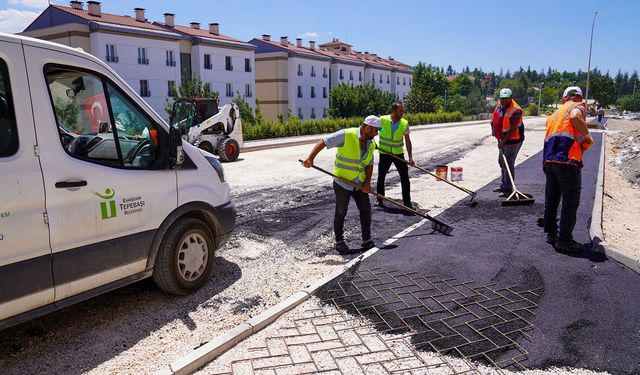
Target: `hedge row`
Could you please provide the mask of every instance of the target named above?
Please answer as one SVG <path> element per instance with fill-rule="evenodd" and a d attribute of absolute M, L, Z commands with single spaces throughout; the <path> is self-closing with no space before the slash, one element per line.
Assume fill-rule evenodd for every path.
<path fill-rule="evenodd" d="M 345 128 L 353 127 L 357 127 L 362 124 L 363 118 L 358 117 L 346 118 L 332 118 L 301 120 L 297 116 L 292 116 L 284 122 L 268 120 L 263 120 L 259 123 L 255 124 L 243 124 L 243 137 L 245 141 L 272 138 L 329 133 Z M 450 113 L 428 113 L 406 114 L 404 116 L 411 125 L 441 123 L 463 121 L 463 115 L 460 111 Z"/>

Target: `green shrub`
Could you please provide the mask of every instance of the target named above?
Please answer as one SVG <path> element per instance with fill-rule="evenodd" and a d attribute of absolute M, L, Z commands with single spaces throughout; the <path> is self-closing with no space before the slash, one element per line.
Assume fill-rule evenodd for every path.
<path fill-rule="evenodd" d="M 263 119 L 259 122 L 253 123 L 243 122 L 243 137 L 245 141 L 273 138 L 306 135 L 310 135 L 330 133 L 344 128 L 357 127 L 362 124 L 363 117 L 336 118 L 330 118 L 301 120 L 296 116 L 289 116 L 287 120 L 283 122 Z M 456 122 L 464 120 L 462 112 L 441 112 L 439 113 L 423 113 L 405 114 L 404 118 L 412 125 Z"/>

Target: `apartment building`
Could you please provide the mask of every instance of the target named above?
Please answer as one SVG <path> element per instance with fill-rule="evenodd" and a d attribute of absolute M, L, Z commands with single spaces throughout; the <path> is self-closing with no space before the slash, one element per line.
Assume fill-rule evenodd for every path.
<path fill-rule="evenodd" d="M 250 107 L 255 108 L 255 73 L 254 69 L 255 61 L 255 46 L 237 39 L 221 34 L 219 23 L 210 23 L 207 29 L 202 29 L 199 22 L 191 22 L 189 27 L 175 24 L 175 15 L 170 13 L 164 13 L 165 21 L 153 23 L 167 30 L 181 35 L 186 39 L 180 42 L 180 61 L 185 68 L 182 72 L 183 79 L 194 75 L 198 77 L 204 82 L 210 84 L 211 90 L 219 92 L 219 104 L 224 105 L 230 103 L 236 95 L 244 96 Z"/>
<path fill-rule="evenodd" d="M 193 23 L 190 28 L 173 24 L 174 14 L 166 13 L 164 22 L 151 22 L 145 18 L 145 9 L 135 8 L 132 16 L 103 13 L 100 2 L 88 0 L 86 10 L 82 1 L 71 1 L 70 6 L 50 5 L 20 34 L 80 48 L 103 60 L 121 76 L 163 117 L 168 118 L 165 108 L 167 100 L 172 100 L 171 94 L 185 78 L 194 74 L 204 81 L 211 83 L 212 91 L 219 91 L 221 104 L 229 103 L 236 92 L 246 95 L 249 103 L 254 106 L 253 45 L 219 34 L 219 25 L 211 24 L 209 30 L 199 30 L 199 24 Z M 204 64 L 205 55 L 209 55 L 209 64 Z"/>
<path fill-rule="evenodd" d="M 261 39 L 255 38 L 248 42 L 256 46 L 255 54 L 256 70 L 256 91 L 262 115 L 266 118 L 277 120 L 278 115 L 286 115 L 289 111 L 302 119 L 319 118 L 326 117 L 329 105 L 329 77 L 331 66 L 331 59 L 317 51 L 313 41 L 307 46 L 302 46 L 302 39 L 297 39 L 295 44 L 291 43 L 286 36 L 281 37 L 279 41 L 272 41 L 270 35 L 264 34 Z"/>

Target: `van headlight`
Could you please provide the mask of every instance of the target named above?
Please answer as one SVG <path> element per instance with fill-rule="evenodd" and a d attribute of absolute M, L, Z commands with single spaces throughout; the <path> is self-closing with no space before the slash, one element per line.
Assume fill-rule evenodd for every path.
<path fill-rule="evenodd" d="M 221 182 L 225 182 L 224 170 L 221 163 L 220 162 L 217 158 L 209 156 L 205 156 L 206 159 L 217 173 Z"/>

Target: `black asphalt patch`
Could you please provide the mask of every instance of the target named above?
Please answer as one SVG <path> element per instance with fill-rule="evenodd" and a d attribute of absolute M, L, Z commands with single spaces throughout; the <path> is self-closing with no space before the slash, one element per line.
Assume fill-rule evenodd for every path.
<path fill-rule="evenodd" d="M 602 134 L 593 134 L 596 144 L 584 156 L 583 188 L 574 235 L 575 240 L 585 244 L 582 253 L 570 256 L 557 253 L 545 240 L 545 235 L 536 222 L 543 214 L 545 181 L 540 152 L 516 168 L 516 183 L 519 190 L 535 195 L 536 203 L 530 206 L 502 207 L 496 193 L 491 192 L 500 182 L 494 181 L 478 191 L 479 206 L 470 210 L 462 200 L 436 218 L 454 227 L 453 236 L 433 235 L 429 225 L 424 225 L 396 242 L 392 248 L 385 248 L 361 262 L 357 272 L 344 275 L 318 292 L 318 298 L 325 300 L 333 298 L 337 285 L 347 283 L 355 276 L 369 272 L 391 273 L 459 282 L 471 282 L 475 285 L 492 285 L 491 290 L 508 290 L 526 294 L 529 306 L 515 312 L 508 308 L 501 312 L 505 319 L 513 313 L 533 325 L 530 331 L 514 329 L 508 337 L 521 346 L 526 356 L 513 355 L 516 348 L 507 348 L 490 359 L 508 367 L 510 358 L 529 369 L 544 369 L 555 366 L 568 366 L 621 374 L 640 374 L 640 276 L 615 261 L 608 261 L 600 248 L 592 249 L 589 235 Z M 421 304 L 403 306 L 384 299 L 383 290 L 389 289 L 385 283 L 379 283 L 357 292 L 367 297 L 346 309 L 379 322 L 384 315 L 391 318 L 377 327 L 384 331 L 405 330 L 427 311 L 434 311 L 425 298 Z M 450 326 L 442 327 L 443 332 L 413 330 L 422 334 L 413 341 L 418 344 L 426 340 L 430 345 L 424 350 L 433 350 L 438 337 L 450 338 L 451 342 L 444 341 L 436 350 L 447 349 L 447 345 L 458 348 L 450 353 L 466 356 L 491 345 L 486 342 L 501 323 L 497 321 L 486 325 L 493 328 L 474 341 L 471 334 L 444 332 Z M 474 305 L 473 298 L 480 298 L 470 294 L 455 300 L 461 306 Z M 418 307 L 417 312 L 399 315 L 399 311 L 407 311 L 407 307 Z M 504 299 L 516 301 L 516 297 L 504 295 Z M 461 303 L 467 296 L 473 300 Z M 347 295 L 358 294 L 347 290 Z"/>

